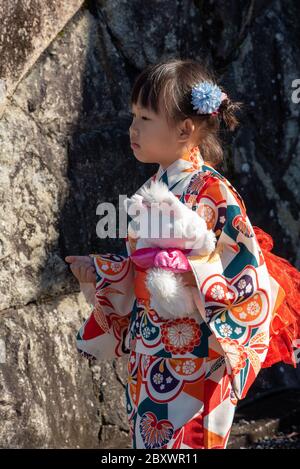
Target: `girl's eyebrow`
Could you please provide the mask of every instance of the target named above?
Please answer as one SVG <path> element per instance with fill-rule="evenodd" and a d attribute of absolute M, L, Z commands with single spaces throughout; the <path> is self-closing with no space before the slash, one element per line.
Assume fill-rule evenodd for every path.
<path fill-rule="evenodd" d="M 141 107 L 137 107 L 137 110 L 141 112 L 142 113 L 147 113 L 145 114 L 152 117 L 152 113 L 146 108 Z M 133 113 L 133 108 L 132 106 L 129 110 L 130 113 Z M 150 118 L 149 116 L 148 118 Z"/>
<path fill-rule="evenodd" d="M 131 104 L 130 107 L 129 111 L 132 115 L 133 113 L 133 106 L 135 106 L 137 110 L 141 112 L 142 113 L 146 113 L 147 117 L 148 115 L 147 119 L 153 120 L 154 117 L 152 115 L 153 113 L 148 109 L 144 107 L 137 106 L 136 104 Z"/>
<path fill-rule="evenodd" d="M 139 106 L 135 104 L 131 104 L 130 107 L 131 111 L 135 105 L 136 109 L 142 112 L 149 112 L 151 111 L 147 108 L 142 106 Z"/>

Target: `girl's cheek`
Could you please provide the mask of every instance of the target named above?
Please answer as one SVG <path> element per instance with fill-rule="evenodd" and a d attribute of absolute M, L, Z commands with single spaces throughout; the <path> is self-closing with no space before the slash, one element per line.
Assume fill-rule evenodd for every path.
<path fill-rule="evenodd" d="M 164 134 L 160 131 L 162 130 L 158 128 L 152 128 L 149 135 L 151 139 L 155 139 L 156 142 L 163 143 L 165 138 Z"/>

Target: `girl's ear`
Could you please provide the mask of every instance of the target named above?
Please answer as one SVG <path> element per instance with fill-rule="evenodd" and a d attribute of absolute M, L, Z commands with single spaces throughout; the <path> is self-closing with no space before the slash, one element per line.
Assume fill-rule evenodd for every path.
<path fill-rule="evenodd" d="M 193 119 L 187 118 L 178 125 L 177 131 L 177 135 L 178 141 L 183 142 L 185 142 L 189 140 L 195 130 L 195 126 L 192 120 Z"/>

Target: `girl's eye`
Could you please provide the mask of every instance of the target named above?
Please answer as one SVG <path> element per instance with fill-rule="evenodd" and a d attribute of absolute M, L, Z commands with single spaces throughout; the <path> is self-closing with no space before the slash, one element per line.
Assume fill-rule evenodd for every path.
<path fill-rule="evenodd" d="M 145 120 L 151 120 L 145 116 L 142 116 L 142 119 Z M 130 114 L 132 118 L 135 117 L 135 114 L 131 112 L 130 113 Z"/>

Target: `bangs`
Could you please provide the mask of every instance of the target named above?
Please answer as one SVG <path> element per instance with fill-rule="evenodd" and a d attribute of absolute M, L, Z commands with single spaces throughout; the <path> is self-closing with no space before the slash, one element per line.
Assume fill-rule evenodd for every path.
<path fill-rule="evenodd" d="M 131 98 L 131 104 L 139 105 L 159 115 L 159 97 L 161 93 L 162 89 L 162 81 L 158 82 L 153 75 L 151 76 L 147 73 L 146 69 L 138 78 L 133 87 Z"/>
<path fill-rule="evenodd" d="M 139 105 L 157 114 L 165 113 L 169 125 L 183 118 L 187 117 L 186 113 L 181 109 L 179 104 L 182 99 L 182 90 L 177 89 L 176 70 L 175 64 L 169 64 L 169 66 L 166 65 L 162 66 L 149 66 L 145 68 L 135 81 L 131 95 L 131 104 Z"/>

